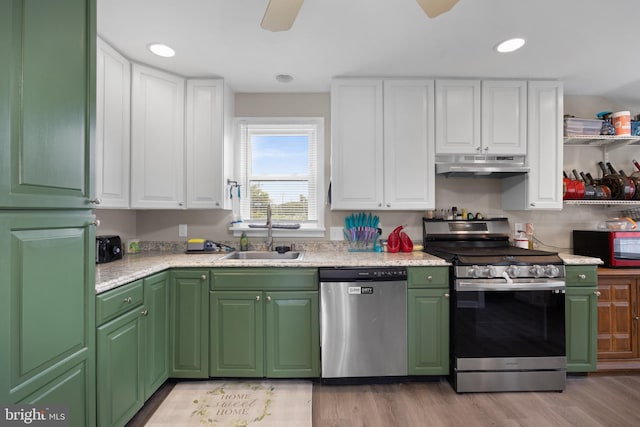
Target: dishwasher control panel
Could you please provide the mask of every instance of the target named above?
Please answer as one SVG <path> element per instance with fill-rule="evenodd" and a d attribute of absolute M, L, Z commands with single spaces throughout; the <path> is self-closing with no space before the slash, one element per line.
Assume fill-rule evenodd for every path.
<path fill-rule="evenodd" d="M 351 282 L 366 281 L 407 281 L 407 271 L 405 267 L 337 267 L 335 268 L 319 268 L 319 278 L 321 282 L 343 282 L 347 281 Z"/>

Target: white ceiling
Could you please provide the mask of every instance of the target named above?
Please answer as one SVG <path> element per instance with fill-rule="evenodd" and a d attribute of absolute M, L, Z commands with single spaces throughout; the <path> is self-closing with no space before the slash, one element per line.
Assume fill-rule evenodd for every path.
<path fill-rule="evenodd" d="M 415 0 L 305 0 L 291 31 L 274 33 L 263 30 L 260 24 L 268 0 L 98 0 L 98 34 L 128 58 L 188 77 L 221 76 L 237 92 L 327 92 L 332 76 L 415 76 L 448 77 L 551 78 L 564 81 L 566 94 L 605 96 L 640 113 L 640 12 L 640 0 L 462 0 L 449 12 L 434 19 L 427 18 Z M 500 40 L 514 36 L 524 37 L 528 42 L 521 50 L 509 55 L 494 53 L 493 48 Z M 177 55 L 170 59 L 155 57 L 146 49 L 151 42 L 164 42 L 176 49 Z M 286 84 L 275 82 L 277 74 L 292 74 L 294 81 Z"/>

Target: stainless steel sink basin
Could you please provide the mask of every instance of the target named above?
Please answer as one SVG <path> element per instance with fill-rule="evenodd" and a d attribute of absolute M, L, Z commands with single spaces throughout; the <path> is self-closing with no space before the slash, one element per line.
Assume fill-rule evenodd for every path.
<path fill-rule="evenodd" d="M 283 253 L 279 253 L 274 251 L 236 251 L 224 256 L 219 260 L 254 260 L 258 261 L 262 260 L 285 261 L 298 261 L 303 260 L 304 252 L 296 251 L 291 251 Z"/>

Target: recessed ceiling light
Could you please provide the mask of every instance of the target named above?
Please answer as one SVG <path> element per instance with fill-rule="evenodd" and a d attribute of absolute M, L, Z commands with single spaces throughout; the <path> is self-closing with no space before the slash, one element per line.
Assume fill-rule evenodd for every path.
<path fill-rule="evenodd" d="M 175 56 L 175 50 L 170 47 L 164 44 L 159 43 L 149 44 L 149 50 L 156 55 L 163 57 L 171 57 Z"/>
<path fill-rule="evenodd" d="M 494 49 L 499 53 L 508 53 L 513 52 L 521 48 L 525 44 L 525 40 L 522 38 L 513 38 L 504 41 L 498 44 Z"/>
<path fill-rule="evenodd" d="M 280 74 L 276 76 L 276 81 L 277 81 L 281 83 L 288 83 L 292 81 L 293 79 L 294 78 L 290 75 L 286 74 Z"/>

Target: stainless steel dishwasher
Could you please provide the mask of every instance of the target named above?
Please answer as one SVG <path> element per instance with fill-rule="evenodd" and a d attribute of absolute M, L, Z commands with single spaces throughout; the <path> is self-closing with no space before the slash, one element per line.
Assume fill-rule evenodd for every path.
<path fill-rule="evenodd" d="M 386 268 L 319 268 L 321 315 L 321 356 L 322 378 L 389 377 L 407 375 L 407 272 L 405 267 L 390 267 Z"/>

